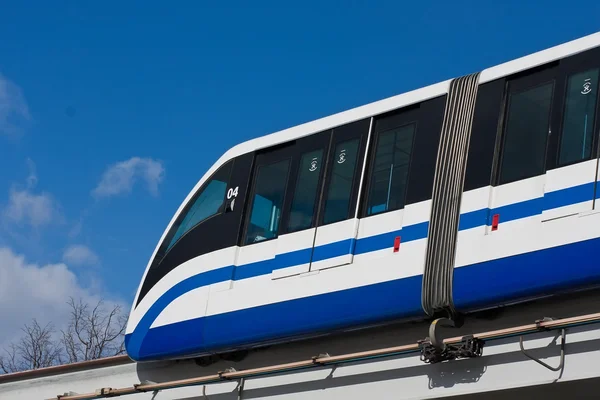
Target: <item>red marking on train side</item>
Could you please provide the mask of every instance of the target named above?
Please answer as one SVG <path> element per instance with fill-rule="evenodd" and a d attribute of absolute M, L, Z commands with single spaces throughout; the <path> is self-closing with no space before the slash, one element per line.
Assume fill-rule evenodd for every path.
<path fill-rule="evenodd" d="M 492 220 L 492 225 L 491 229 L 492 231 L 496 231 L 498 229 L 499 219 L 499 214 L 494 214 Z"/>
<path fill-rule="evenodd" d="M 398 236 L 396 237 L 395 237 L 393 250 L 394 252 L 398 252 L 399 250 L 401 239 L 401 238 L 402 237 Z"/>

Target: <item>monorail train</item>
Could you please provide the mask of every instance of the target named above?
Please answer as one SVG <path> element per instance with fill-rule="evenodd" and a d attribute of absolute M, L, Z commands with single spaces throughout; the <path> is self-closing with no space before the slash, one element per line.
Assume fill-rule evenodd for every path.
<path fill-rule="evenodd" d="M 393 322 L 426 319 L 441 315 L 455 316 L 553 295 L 583 290 L 600 285 L 600 214 L 596 202 L 598 196 L 600 32 L 472 74 L 442 82 L 239 144 L 225 153 L 200 180 L 180 206 L 162 236 L 146 269 L 133 304 L 126 331 L 126 350 L 136 361 L 199 357 Z"/>

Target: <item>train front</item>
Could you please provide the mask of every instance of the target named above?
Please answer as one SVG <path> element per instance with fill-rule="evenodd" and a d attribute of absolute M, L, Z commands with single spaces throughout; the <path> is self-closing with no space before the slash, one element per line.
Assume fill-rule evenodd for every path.
<path fill-rule="evenodd" d="M 252 155 L 230 156 L 231 150 L 215 163 L 189 194 L 172 219 L 155 250 L 146 268 L 133 304 L 126 329 L 125 344 L 129 357 L 136 361 L 197 357 L 214 351 L 216 344 L 204 341 L 206 313 L 211 287 L 227 285 L 233 279 L 235 250 L 242 213 L 242 207 L 252 162 Z"/>

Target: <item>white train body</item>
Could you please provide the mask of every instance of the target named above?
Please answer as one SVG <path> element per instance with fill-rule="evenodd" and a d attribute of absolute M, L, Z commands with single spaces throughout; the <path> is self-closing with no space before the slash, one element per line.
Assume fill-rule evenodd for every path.
<path fill-rule="evenodd" d="M 183 202 L 161 238 L 143 276 L 131 313 L 126 333 L 127 353 L 135 360 L 186 358 L 231 351 L 402 320 L 424 319 L 441 314 L 456 315 L 552 295 L 595 287 L 600 283 L 600 216 L 597 202 L 599 123 L 600 34 L 595 34 L 458 79 L 446 81 L 242 143 L 225 153 L 205 174 Z"/>

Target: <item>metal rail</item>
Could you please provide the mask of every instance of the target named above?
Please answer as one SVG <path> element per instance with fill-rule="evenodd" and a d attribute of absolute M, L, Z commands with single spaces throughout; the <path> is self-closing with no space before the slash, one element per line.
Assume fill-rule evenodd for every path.
<path fill-rule="evenodd" d="M 322 366 L 352 362 L 418 352 L 420 348 L 418 343 L 334 356 L 324 355 L 314 357 L 308 360 L 237 371 L 232 369 L 215 374 L 194 378 L 157 383 L 135 384 L 131 387 L 117 388 L 101 388 L 92 393 L 60 395 L 48 400 L 91 400 L 147 392 L 157 392 L 163 390 L 190 386 L 211 384 L 226 381 L 235 381 L 254 377 L 294 371 Z M 543 320 L 530 324 L 509 328 L 485 332 L 473 335 L 474 338 L 485 340 L 494 340 L 534 333 L 546 330 L 563 329 L 570 327 L 600 322 L 600 313 L 594 313 L 580 316 L 555 320 Z M 465 336 L 446 338 L 442 343 L 449 344 L 460 343 Z"/>
<path fill-rule="evenodd" d="M 134 361 L 126 355 L 115 356 L 105 357 L 98 359 L 83 361 L 60 365 L 11 373 L 7 374 L 0 374 L 0 384 L 6 382 L 16 381 L 33 378 L 77 371 L 106 366 L 113 366 L 134 363 Z"/>

